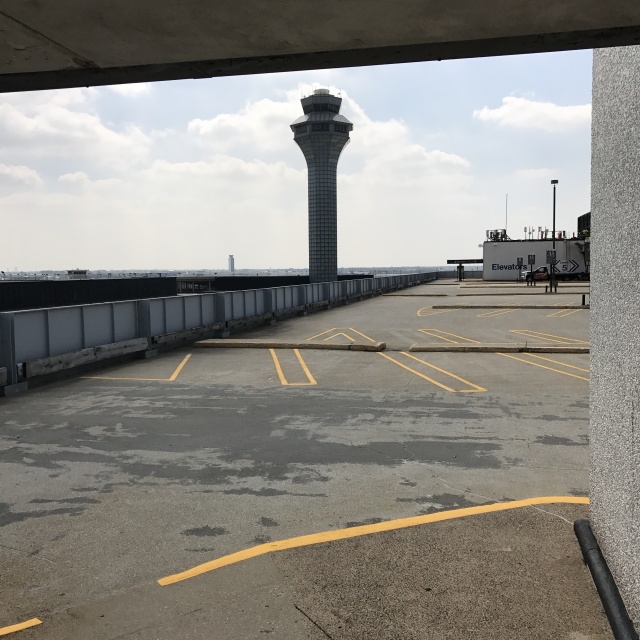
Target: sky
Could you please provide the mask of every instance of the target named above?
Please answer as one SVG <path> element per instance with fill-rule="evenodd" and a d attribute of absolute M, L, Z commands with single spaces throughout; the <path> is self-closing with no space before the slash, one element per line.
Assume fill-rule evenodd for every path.
<path fill-rule="evenodd" d="M 314 71 L 0 95 L 0 270 L 92 269 L 224 269 L 231 253 L 238 269 L 308 268 L 307 174 L 305 161 L 288 125 L 302 114 L 300 98 L 318 88 L 329 88 L 343 97 L 341 113 L 355 124 L 338 166 L 338 267 L 431 266 L 446 264 L 447 259 L 481 258 L 486 230 L 506 228 L 511 239 L 525 238 L 524 227 L 552 227 L 552 179 L 558 179 L 556 227 L 570 234 L 576 230 L 576 217 L 590 210 L 591 51 L 571 52 Z"/>

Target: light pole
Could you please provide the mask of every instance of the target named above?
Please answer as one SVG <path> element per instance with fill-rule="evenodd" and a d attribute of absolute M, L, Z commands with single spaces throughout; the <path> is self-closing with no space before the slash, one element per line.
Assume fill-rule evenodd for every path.
<path fill-rule="evenodd" d="M 556 226 L 556 186 L 558 183 L 558 179 L 552 179 L 551 184 L 553 187 L 553 209 L 552 232 L 552 247 L 555 258 Z M 553 289 L 553 284 L 554 264 L 550 264 L 550 293 Z"/>

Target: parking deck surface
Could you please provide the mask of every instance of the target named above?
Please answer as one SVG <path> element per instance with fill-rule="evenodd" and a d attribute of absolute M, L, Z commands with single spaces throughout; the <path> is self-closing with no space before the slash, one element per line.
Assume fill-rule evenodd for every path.
<path fill-rule="evenodd" d="M 584 504 L 588 492 L 588 353 L 424 353 L 408 351 L 413 344 L 484 344 L 589 345 L 589 310 L 580 306 L 584 285 L 560 288 L 558 294 L 543 294 L 544 289 L 435 283 L 290 320 L 243 334 L 248 338 L 284 342 L 387 343 L 384 352 L 276 349 L 176 349 L 151 360 L 138 360 L 99 369 L 0 401 L 0 552 L 3 577 L 0 629 L 36 617 L 43 622 L 18 633 L 23 638 L 366 638 L 461 637 L 454 621 L 415 625 L 405 622 L 430 605 L 406 594 L 384 621 L 336 606 L 341 597 L 336 575 L 355 571 L 345 558 L 370 564 L 383 600 L 390 558 L 422 553 L 420 567 L 443 554 L 452 559 L 459 530 L 462 560 L 472 538 L 492 549 L 516 548 L 509 542 L 494 540 L 499 522 L 532 538 L 516 554 L 522 567 L 535 564 L 534 537 L 546 535 L 565 567 L 551 578 L 551 567 L 537 569 L 559 601 L 572 589 L 571 610 L 546 618 L 545 607 L 528 600 L 533 628 L 518 637 L 606 638 L 606 625 L 571 534 L 571 518 L 588 514 L 583 504 L 524 508 L 507 516 L 485 514 L 442 537 L 443 523 L 419 525 L 404 543 L 393 531 L 317 546 L 337 553 L 321 558 L 315 550 L 284 551 L 249 560 L 171 586 L 159 587 L 157 580 L 224 556 L 279 540 L 487 504 L 543 496 L 566 496 Z M 451 597 L 451 607 L 468 606 L 486 587 L 450 576 L 448 589 L 467 588 L 467 596 Z M 343 597 L 354 607 L 359 598 L 352 583 L 343 585 Z M 505 559 L 489 554 L 486 566 L 500 572 Z M 514 637 L 507 623 L 503 635 L 492 635 L 487 628 L 475 637 Z M 321 565 L 326 567 L 327 593 L 321 588 Z M 521 588 L 509 578 L 503 583 L 510 593 Z M 482 630 L 480 613 L 470 614 Z M 437 610 L 448 600 L 440 592 Z"/>

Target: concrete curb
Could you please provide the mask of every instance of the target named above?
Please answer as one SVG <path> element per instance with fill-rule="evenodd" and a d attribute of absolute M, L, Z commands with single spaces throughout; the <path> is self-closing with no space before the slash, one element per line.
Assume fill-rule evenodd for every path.
<path fill-rule="evenodd" d="M 533 291 L 489 293 L 459 293 L 453 294 L 458 297 L 471 296 L 481 297 L 484 296 L 507 296 L 528 295 L 583 295 L 581 294 L 590 295 L 590 293 L 581 290 L 577 291 L 558 291 L 554 293 L 548 294 L 541 289 L 535 291 L 536 287 L 530 287 Z"/>
<path fill-rule="evenodd" d="M 569 305 L 519 305 L 515 306 L 497 305 L 464 305 L 433 305 L 432 309 L 511 309 L 515 310 L 524 309 L 547 309 L 564 310 L 571 309 L 575 310 L 590 309 L 590 305 L 581 306 Z"/>
<path fill-rule="evenodd" d="M 615 639 L 620 640 L 640 640 L 629 616 L 614 579 L 591 528 L 589 520 L 581 519 L 574 522 L 574 531 L 582 552 L 584 560 L 588 567 L 601 600 Z"/>
<path fill-rule="evenodd" d="M 590 347 L 556 346 L 522 346 L 510 344 L 490 344 L 468 345 L 443 345 L 421 344 L 416 343 L 410 346 L 408 351 L 413 352 L 459 352 L 482 353 L 527 353 L 586 354 L 590 353 Z"/>
<path fill-rule="evenodd" d="M 386 343 L 382 342 L 377 342 L 369 344 L 356 343 L 350 344 L 346 344 L 303 342 L 281 342 L 261 340 L 242 339 L 209 339 L 200 341 L 194 343 L 192 347 L 201 348 L 241 348 L 264 349 L 301 349 L 334 350 L 366 351 L 373 352 L 382 351 L 386 349 Z"/>

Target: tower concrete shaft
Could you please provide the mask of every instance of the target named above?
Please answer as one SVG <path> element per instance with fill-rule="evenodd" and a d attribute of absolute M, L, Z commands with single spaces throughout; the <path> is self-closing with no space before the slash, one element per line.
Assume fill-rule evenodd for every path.
<path fill-rule="evenodd" d="M 304 114 L 291 125 L 295 141 L 304 154 L 308 169 L 309 248 L 309 274 L 311 283 L 335 281 L 337 277 L 337 164 L 342 151 L 349 141 L 349 134 L 354 125 L 339 113 L 342 98 L 332 95 L 327 89 L 318 89 L 311 95 L 301 100 Z"/>

